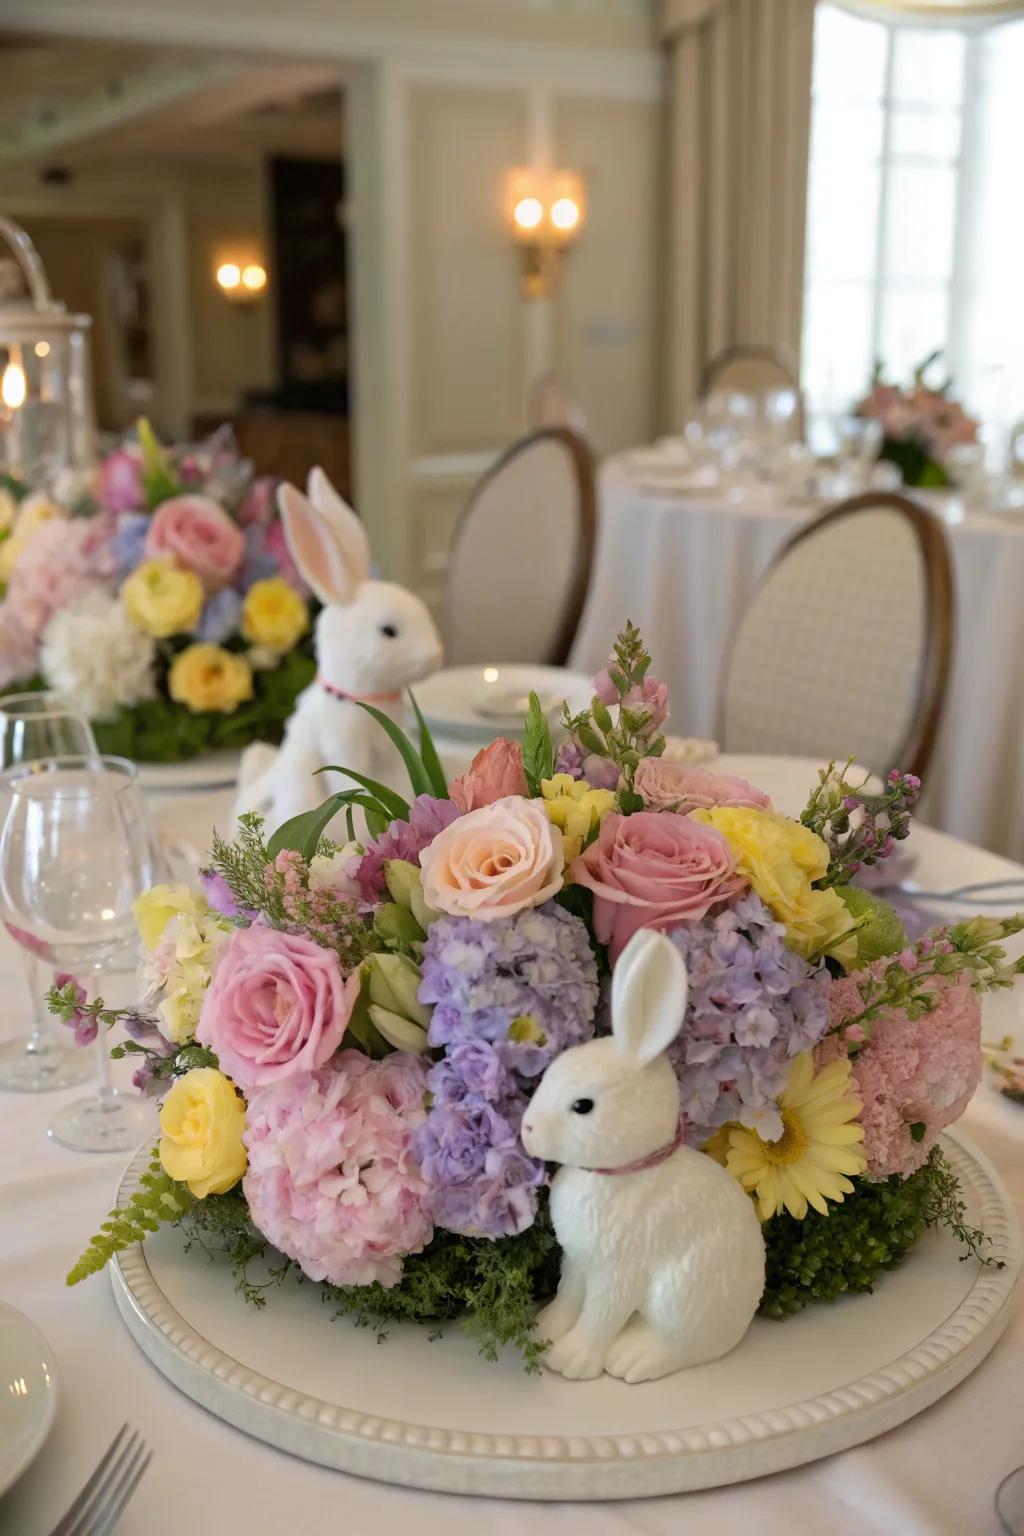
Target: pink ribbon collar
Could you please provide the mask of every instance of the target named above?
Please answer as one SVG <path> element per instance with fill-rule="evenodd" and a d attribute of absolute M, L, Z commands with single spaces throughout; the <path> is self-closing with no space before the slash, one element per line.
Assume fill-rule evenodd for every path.
<path fill-rule="evenodd" d="M 350 692 L 337 687 L 318 674 L 316 680 L 319 686 L 333 698 L 344 701 L 376 704 L 381 703 L 398 703 L 402 700 L 400 691 L 360 693 Z"/>
<path fill-rule="evenodd" d="M 644 1157 L 624 1165 L 613 1167 L 600 1167 L 587 1170 L 602 1175 L 624 1175 L 648 1170 L 656 1167 L 667 1160 L 682 1145 L 684 1132 L 683 1122 L 681 1118 L 672 1141 Z"/>

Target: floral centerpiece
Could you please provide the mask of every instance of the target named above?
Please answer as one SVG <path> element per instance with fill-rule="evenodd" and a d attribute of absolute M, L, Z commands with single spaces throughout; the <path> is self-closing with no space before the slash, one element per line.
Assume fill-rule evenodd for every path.
<path fill-rule="evenodd" d="M 1024 916 L 943 926 L 910 944 L 894 911 L 853 881 L 860 870 L 887 858 L 908 830 L 919 780 L 895 771 L 877 795 L 851 782 L 851 768 L 824 767 L 799 820 L 785 816 L 750 782 L 664 759 L 667 701 L 636 631 L 627 626 L 585 712 L 565 715 L 559 749 L 534 698 L 522 742 L 495 740 L 449 785 L 422 723 L 418 747 L 367 704 L 403 751 L 413 799 L 366 778 L 266 838 L 257 818 L 246 818 L 235 841 L 215 840 L 201 890 L 160 886 L 136 907 L 145 951 L 140 1006 L 126 1015 L 89 1000 L 73 978 L 58 978 L 50 1004 L 84 1041 L 121 1018 L 129 1035 L 112 1053 L 137 1061 L 136 1084 L 161 1097 L 161 1138 L 140 1190 L 108 1220 L 68 1277 L 73 1285 L 167 1220 L 179 1222 L 191 1240 L 226 1250 L 241 1290 L 257 1304 L 291 1272 L 319 1284 L 338 1313 L 433 1322 L 460 1315 L 488 1353 L 512 1340 L 534 1366 L 546 1347 L 531 1331 L 536 1304 L 552 1292 L 560 1263 L 547 1206 L 548 1167 L 526 1153 L 519 1128 L 540 1075 L 565 1049 L 608 1031 L 608 981 L 628 941 L 642 927 L 666 933 L 686 961 L 690 993 L 670 1055 L 678 1081 L 681 1138 L 722 1163 L 754 1201 L 768 1249 L 762 1312 L 774 1318 L 872 1286 L 934 1224 L 944 1222 L 985 1262 L 985 1236 L 971 1228 L 938 1135 L 963 1112 L 981 1076 L 980 991 L 1010 984 L 1023 963 L 1008 963 L 1000 942 L 1024 928 Z M 355 841 L 354 810 L 363 812 L 368 835 Z M 328 835 L 343 817 L 347 841 Z"/>
<path fill-rule="evenodd" d="M 881 363 L 876 365 L 869 394 L 857 405 L 857 415 L 881 423 L 883 438 L 879 457 L 896 465 L 906 486 L 925 488 L 943 488 L 955 483 L 955 473 L 952 461 L 955 448 L 976 444 L 978 440 L 978 424 L 951 395 L 952 378 L 933 388 L 925 383 L 925 375 L 941 355 L 935 350 L 914 372 L 910 386 L 904 387 L 885 381 Z"/>
<path fill-rule="evenodd" d="M 0 691 L 42 686 L 69 698 L 92 719 L 100 749 L 141 760 L 172 761 L 243 745 L 255 737 L 279 740 L 296 696 L 314 675 L 307 591 L 288 554 L 276 508 L 276 483 L 253 478 L 251 465 L 238 457 L 229 433 L 221 432 L 196 448 L 168 450 L 159 445 L 147 423 L 140 422 L 136 438 L 106 454 L 90 484 L 58 500 L 9 481 L 0 492 Z"/>

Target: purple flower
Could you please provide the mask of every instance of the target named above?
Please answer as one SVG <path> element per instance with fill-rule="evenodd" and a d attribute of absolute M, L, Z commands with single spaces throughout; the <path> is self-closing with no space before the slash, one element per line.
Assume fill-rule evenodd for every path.
<path fill-rule="evenodd" d="M 677 929 L 670 935 L 688 963 L 689 1001 L 683 1028 L 668 1053 L 679 1079 L 681 1107 L 688 1123 L 688 1140 L 697 1146 L 726 1121 L 760 1117 L 774 1104 L 785 1083 L 792 1057 L 816 1044 L 827 1028 L 829 977 L 825 967 L 815 968 L 784 945 L 784 930 L 758 896 L 746 892 L 717 914 Z"/>
<path fill-rule="evenodd" d="M 565 739 L 558 752 L 555 764 L 555 774 L 567 774 L 575 780 L 583 779 L 583 754 L 582 749 L 574 737 Z"/>
<path fill-rule="evenodd" d="M 96 481 L 96 497 L 101 507 L 110 512 L 130 512 L 141 507 L 144 503 L 141 457 L 136 449 L 120 448 L 108 454 L 100 464 Z"/>
<path fill-rule="evenodd" d="M 144 556 L 144 548 L 151 521 L 149 514 L 135 511 L 121 513 L 118 519 L 112 543 L 112 548 L 119 582 L 139 565 Z"/>
<path fill-rule="evenodd" d="M 254 523 L 263 526 L 268 525 L 276 515 L 276 497 L 278 481 L 273 477 L 265 476 L 255 480 L 245 494 L 236 512 L 236 519 L 241 526 L 246 527 Z"/>
<path fill-rule="evenodd" d="M 458 807 L 451 801 L 420 794 L 412 803 L 409 821 L 395 820 L 375 843 L 371 844 L 355 872 L 363 900 L 373 902 L 382 899 L 386 891 L 384 864 L 387 860 L 396 859 L 418 864 L 420 852 L 446 827 L 460 815 Z"/>
<path fill-rule="evenodd" d="M 220 646 L 239 629 L 242 609 L 242 598 L 232 587 L 224 587 L 207 599 L 194 632 L 197 639 Z"/>
<path fill-rule="evenodd" d="M 612 760 L 595 754 L 590 754 L 584 758 L 582 766 L 582 777 L 595 789 L 616 790 L 620 775 L 619 765 Z"/>
<path fill-rule="evenodd" d="M 544 1166 L 526 1157 L 513 1127 L 479 1095 L 471 1095 L 458 1104 L 450 1104 L 434 1109 L 416 1133 L 415 1150 L 429 1189 L 427 1208 L 434 1223 L 467 1235 L 496 1239 L 521 1232 L 531 1225 L 536 1213 L 536 1192 L 544 1180 Z"/>
<path fill-rule="evenodd" d="M 75 1010 L 70 1016 L 62 1021 L 68 1027 L 72 1029 L 76 1046 L 81 1047 L 88 1046 L 94 1042 L 98 1033 L 98 1019 L 96 1014 L 86 1010 L 87 992 L 71 973 L 58 971 L 54 979 L 56 988 L 63 990 L 71 984 L 76 1002 Z"/>
<path fill-rule="evenodd" d="M 204 896 L 209 906 L 226 917 L 233 918 L 240 916 L 253 920 L 256 914 L 240 907 L 224 876 L 212 870 L 204 870 L 200 876 L 200 882 Z"/>

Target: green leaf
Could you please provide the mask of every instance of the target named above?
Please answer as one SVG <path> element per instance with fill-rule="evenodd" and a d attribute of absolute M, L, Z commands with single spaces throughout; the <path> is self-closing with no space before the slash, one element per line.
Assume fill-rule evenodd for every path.
<path fill-rule="evenodd" d="M 418 723 L 420 756 L 432 785 L 434 795 L 441 799 L 449 798 L 449 793 L 445 773 L 428 727 L 422 715 L 414 695 L 409 689 L 409 698 Z"/>
<path fill-rule="evenodd" d="M 267 848 L 268 856 L 272 861 L 282 850 L 291 849 L 296 851 L 308 861 L 314 857 L 321 838 L 332 819 L 344 805 L 353 803 L 354 797 L 344 792 L 330 797 L 315 809 L 288 819 L 277 828 L 268 841 Z"/>
<path fill-rule="evenodd" d="M 143 1242 L 148 1234 L 157 1231 L 161 1223 L 176 1221 L 195 1205 L 195 1198 L 186 1186 L 173 1180 L 164 1172 L 160 1163 L 158 1151 L 154 1149 L 148 1170 L 140 1177 L 140 1186 L 125 1205 L 114 1209 L 66 1277 L 66 1284 L 70 1287 L 104 1268 L 111 1257 L 138 1242 Z"/>
<path fill-rule="evenodd" d="M 384 713 L 375 707 L 358 699 L 357 704 L 369 714 L 385 731 L 400 754 L 406 767 L 414 797 L 422 794 L 431 795 L 433 791 L 430 777 L 420 757 L 412 743 L 402 729 Z"/>
<path fill-rule="evenodd" d="M 524 730 L 522 749 L 525 775 L 531 795 L 536 796 L 541 793 L 541 780 L 552 777 L 555 758 L 549 724 L 536 692 L 531 691 L 529 695 L 529 708 Z"/>
<path fill-rule="evenodd" d="M 177 494 L 182 489 L 170 466 L 166 452 L 157 438 L 147 418 L 141 416 L 137 425 L 137 434 L 142 452 L 142 482 L 148 509 L 153 510 L 163 501 Z"/>
<path fill-rule="evenodd" d="M 925 1122 L 921 1121 L 917 1121 L 909 1124 L 909 1129 L 911 1137 L 915 1142 L 919 1142 L 923 1141 L 927 1128 Z"/>
<path fill-rule="evenodd" d="M 316 771 L 317 773 L 336 772 L 345 775 L 371 792 L 382 808 L 390 812 L 391 818 L 408 821 L 410 814 L 409 804 L 401 795 L 379 782 L 346 767 L 330 765 Z"/>
<path fill-rule="evenodd" d="M 582 723 L 577 733 L 581 745 L 590 753 L 603 757 L 609 755 L 606 743 L 592 725 Z"/>

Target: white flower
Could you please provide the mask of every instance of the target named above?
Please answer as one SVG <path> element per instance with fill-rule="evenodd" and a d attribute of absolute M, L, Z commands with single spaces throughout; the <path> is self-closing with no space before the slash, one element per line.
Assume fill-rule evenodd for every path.
<path fill-rule="evenodd" d="M 154 663 L 157 643 L 136 626 L 118 598 L 96 590 L 52 618 L 44 633 L 41 651 L 41 666 L 48 685 L 58 694 L 73 701 L 87 717 L 101 719 L 155 695 Z"/>
<path fill-rule="evenodd" d="M 355 840 L 346 843 L 331 856 L 317 855 L 312 859 L 309 869 L 309 886 L 312 891 L 331 889 L 340 894 L 358 898 L 359 886 L 355 876 L 355 871 L 366 850 Z"/>

